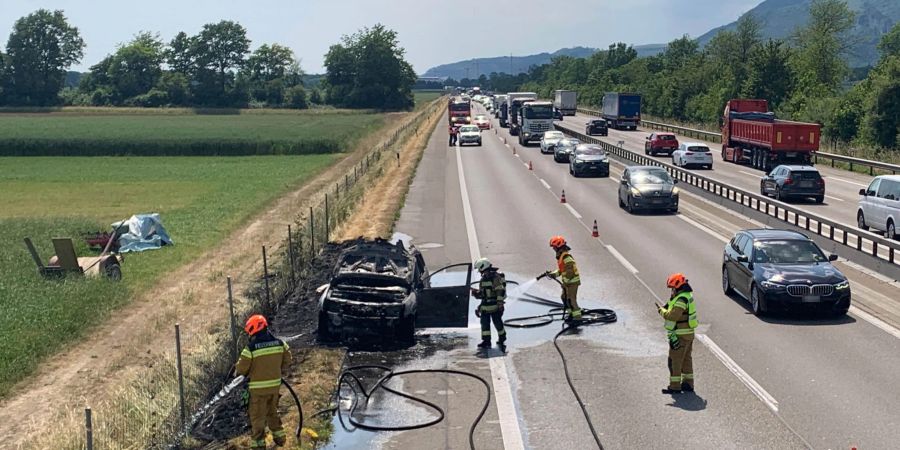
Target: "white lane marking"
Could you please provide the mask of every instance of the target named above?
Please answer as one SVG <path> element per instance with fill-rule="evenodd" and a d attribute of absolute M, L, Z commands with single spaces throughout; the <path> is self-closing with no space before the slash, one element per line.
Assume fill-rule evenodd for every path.
<path fill-rule="evenodd" d="M 722 242 L 726 243 L 730 241 L 724 237 L 720 234 L 702 224 L 699 223 L 687 217 L 682 214 L 675 216 L 700 230 Z"/>
<path fill-rule="evenodd" d="M 611 245 L 606 245 L 606 247 L 611 254 L 629 271 L 633 274 L 639 273 L 636 267 L 634 266 L 620 253 Z"/>
<path fill-rule="evenodd" d="M 762 177 L 761 173 L 751 173 L 746 171 L 740 170 L 739 169 L 739 173 L 745 174 L 751 176 L 758 179 Z"/>
<path fill-rule="evenodd" d="M 518 158 L 520 158 L 520 156 L 517 152 L 514 156 Z"/>
<path fill-rule="evenodd" d="M 523 163 L 523 165 L 527 168 L 530 166 L 526 163 Z"/>
<path fill-rule="evenodd" d="M 723 364 L 727 368 L 741 381 L 768 407 L 774 412 L 778 413 L 778 401 L 770 394 L 732 359 L 716 344 L 706 334 L 697 334 L 696 338 L 700 340 Z"/>
<path fill-rule="evenodd" d="M 545 188 L 549 190 L 551 187 L 544 179 L 540 179 L 540 181 Z"/>
<path fill-rule="evenodd" d="M 826 198 L 837 201 L 842 202 L 846 201 L 844 200 L 836 197 L 828 196 L 830 195 L 825 195 Z"/>
<path fill-rule="evenodd" d="M 510 145 L 507 143 L 503 144 L 508 148 L 510 148 Z"/>
<path fill-rule="evenodd" d="M 839 262 L 848 266 L 862 273 L 874 278 L 878 279 L 878 280 L 891 285 L 896 288 L 900 288 L 900 283 L 896 280 L 890 278 L 880 273 L 867 268 L 847 259 L 843 258 L 839 258 Z"/>
<path fill-rule="evenodd" d="M 514 405 L 512 389 L 509 379 L 506 358 L 500 357 L 489 358 L 492 383 L 495 396 L 504 448 L 510 450 L 524 449 L 523 439 L 516 410 Z M 470 251 L 470 255 L 473 260 L 480 258 L 480 247 L 478 243 L 472 211 L 467 190 L 461 157 L 461 152 L 457 151 L 456 156 L 460 189 L 464 216 Z"/>
<path fill-rule="evenodd" d="M 825 179 L 829 179 L 842 182 L 849 184 L 855 185 L 861 187 L 867 187 L 868 185 L 849 180 L 847 180 L 842 178 L 831 176 L 829 176 Z"/>
<path fill-rule="evenodd" d="M 896 338 L 900 339 L 900 330 L 883 321 L 863 310 L 855 306 L 851 305 L 849 312 L 854 315 L 893 336 Z"/>
<path fill-rule="evenodd" d="M 570 204 L 566 203 L 564 205 L 576 219 L 581 219 L 582 217 Z"/>

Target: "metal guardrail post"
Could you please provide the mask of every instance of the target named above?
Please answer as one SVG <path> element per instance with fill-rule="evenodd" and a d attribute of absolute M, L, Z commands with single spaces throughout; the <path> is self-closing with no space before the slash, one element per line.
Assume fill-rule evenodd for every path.
<path fill-rule="evenodd" d="M 85 414 L 86 450 L 93 450 L 93 434 L 92 415 L 92 411 L 90 407 L 85 407 Z"/>
<path fill-rule="evenodd" d="M 177 360 L 177 371 L 179 395 L 179 403 L 181 423 L 183 428 L 187 423 L 184 387 L 183 370 L 181 345 L 180 324 L 176 323 L 175 326 L 176 350 Z"/>
<path fill-rule="evenodd" d="M 229 308 L 229 313 L 232 343 L 231 347 L 232 349 L 231 353 L 233 362 L 237 360 L 238 351 L 237 350 L 238 340 L 236 319 L 234 313 L 234 307 L 232 287 L 232 280 L 230 276 L 226 277 L 227 283 L 227 293 Z"/>

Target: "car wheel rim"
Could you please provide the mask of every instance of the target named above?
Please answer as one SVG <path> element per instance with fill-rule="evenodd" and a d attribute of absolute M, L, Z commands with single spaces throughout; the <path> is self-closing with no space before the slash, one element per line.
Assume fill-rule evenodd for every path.
<path fill-rule="evenodd" d="M 727 292 L 729 290 L 730 286 L 730 281 L 728 277 L 728 274 L 727 269 L 723 268 L 722 280 L 723 290 L 723 291 Z"/>
<path fill-rule="evenodd" d="M 896 235 L 895 232 L 895 228 L 893 223 L 890 223 L 887 228 L 887 235 L 886 237 L 890 239 L 894 239 Z"/>
<path fill-rule="evenodd" d="M 754 312 L 759 312 L 759 300 L 758 289 L 754 287 L 753 286 L 751 293 L 751 305 Z"/>
<path fill-rule="evenodd" d="M 865 222 L 863 214 L 859 214 L 857 218 L 858 222 L 858 227 L 860 228 L 864 228 L 865 226 Z"/>

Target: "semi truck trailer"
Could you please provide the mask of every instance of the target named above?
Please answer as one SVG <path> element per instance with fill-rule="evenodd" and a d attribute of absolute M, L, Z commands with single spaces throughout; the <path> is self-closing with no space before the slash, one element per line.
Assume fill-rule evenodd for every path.
<path fill-rule="evenodd" d="M 767 100 L 755 99 L 734 99 L 727 102 L 721 119 L 722 143 L 722 159 L 735 163 L 745 163 L 755 168 L 768 172 L 777 165 L 788 163 L 812 165 L 812 156 L 819 148 L 820 124 L 789 121 L 776 119 L 773 112 L 769 111 Z"/>
<path fill-rule="evenodd" d="M 605 94 L 602 101 L 602 109 L 601 114 L 611 128 L 635 130 L 640 123 L 641 117 L 641 95 L 634 93 L 619 93 L 611 92 Z"/>
<path fill-rule="evenodd" d="M 556 90 L 554 93 L 554 99 L 553 106 L 563 114 L 561 115 L 573 116 L 576 114 L 577 102 L 577 95 L 576 91 L 566 90 Z"/>

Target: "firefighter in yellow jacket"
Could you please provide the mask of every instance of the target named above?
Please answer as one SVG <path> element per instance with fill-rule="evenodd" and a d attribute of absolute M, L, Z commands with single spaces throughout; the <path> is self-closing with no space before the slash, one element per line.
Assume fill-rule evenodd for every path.
<path fill-rule="evenodd" d="M 249 377 L 249 403 L 248 412 L 251 428 L 251 449 L 266 448 L 266 426 L 271 432 L 276 446 L 283 446 L 286 442 L 286 434 L 277 411 L 282 374 L 287 371 L 291 363 L 291 354 L 287 344 L 270 334 L 267 321 L 263 315 L 253 315 L 246 321 L 245 330 L 250 337 L 249 345 L 242 350 L 240 357 L 235 367 L 236 374 Z"/>
<path fill-rule="evenodd" d="M 557 269 L 546 273 L 553 278 L 558 278 L 562 286 L 561 298 L 563 302 L 565 315 L 569 318 L 575 320 L 580 320 L 582 317 L 582 311 L 577 302 L 577 294 L 580 283 L 580 275 L 575 260 L 570 253 L 571 248 L 567 244 L 566 240 L 561 236 L 555 236 L 550 239 L 549 245 L 555 252 L 557 263 Z"/>
<path fill-rule="evenodd" d="M 698 325 L 698 320 L 691 287 L 683 274 L 677 273 L 669 276 L 667 280 L 667 287 L 671 289 L 671 297 L 665 306 L 658 305 L 660 315 L 664 318 L 669 344 L 668 366 L 670 373 L 669 386 L 661 391 L 665 394 L 677 394 L 683 391 L 694 392 L 694 376 L 692 362 L 692 347 L 694 339 L 694 331 Z"/>

